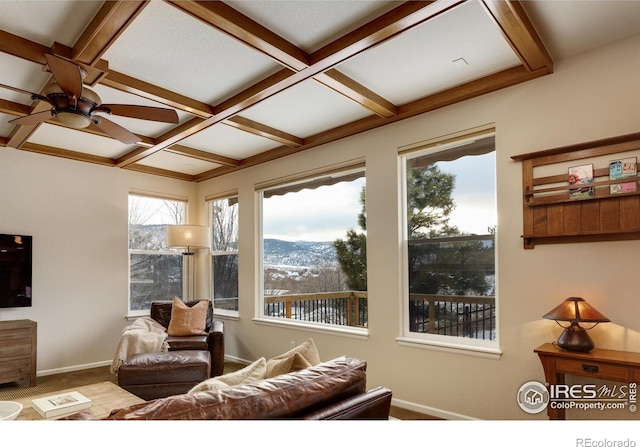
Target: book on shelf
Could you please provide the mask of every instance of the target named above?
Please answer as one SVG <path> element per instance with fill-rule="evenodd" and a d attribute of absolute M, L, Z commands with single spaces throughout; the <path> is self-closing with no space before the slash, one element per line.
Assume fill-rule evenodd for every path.
<path fill-rule="evenodd" d="M 609 176 L 610 180 L 620 180 L 633 178 L 634 180 L 630 182 L 623 182 L 612 184 L 610 186 L 610 193 L 613 194 L 628 192 L 632 192 L 637 190 L 637 161 L 635 156 L 617 160 L 611 160 L 609 163 Z"/>
<path fill-rule="evenodd" d="M 594 190 L 593 186 L 587 186 L 593 183 L 593 164 L 587 164 L 576 166 L 569 168 L 569 174 L 568 179 L 570 186 L 580 186 L 569 190 L 569 194 L 571 198 L 575 198 L 590 197 L 594 195 Z"/>
<path fill-rule="evenodd" d="M 66 393 L 39 398 L 32 400 L 32 408 L 36 410 L 45 419 L 56 417 L 69 415 L 91 407 L 91 400 L 77 391 L 74 391 Z"/>

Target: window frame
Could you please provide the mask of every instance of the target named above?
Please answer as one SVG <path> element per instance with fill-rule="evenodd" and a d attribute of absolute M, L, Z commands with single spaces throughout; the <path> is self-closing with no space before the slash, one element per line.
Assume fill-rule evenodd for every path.
<path fill-rule="evenodd" d="M 359 327 L 286 318 L 265 315 L 264 308 L 265 287 L 264 268 L 264 233 L 263 229 L 264 217 L 263 209 L 265 192 L 272 190 L 288 191 L 292 188 L 306 189 L 300 186 L 306 185 L 317 185 L 320 179 L 332 177 L 343 177 L 347 178 L 357 172 L 362 172 L 360 176 L 365 179 L 365 192 L 366 190 L 366 170 L 364 160 L 355 160 L 343 164 L 326 167 L 276 180 L 255 185 L 255 195 L 257 220 L 256 231 L 256 287 L 255 314 L 254 321 L 260 324 L 271 325 L 280 327 L 284 326 L 304 329 L 319 332 L 338 333 L 356 337 L 368 337 L 368 327 Z M 307 188 L 314 189 L 314 186 Z"/>
<path fill-rule="evenodd" d="M 211 298 L 215 315 L 235 318 L 239 317 L 240 296 L 240 272 L 239 270 L 240 266 L 239 243 L 240 237 L 239 224 L 240 204 L 238 191 L 206 198 L 208 212 L 208 216 L 211 230 L 211 243 L 209 261 L 210 261 L 209 276 L 210 282 Z M 236 297 L 238 310 L 233 310 L 223 309 L 215 307 L 215 282 L 213 266 L 214 266 L 214 256 L 223 256 L 226 255 L 236 255 L 238 258 L 238 282 L 237 286 L 238 292 L 238 296 Z M 224 251 L 215 251 L 213 246 L 215 238 L 212 236 L 215 229 L 213 219 L 213 205 L 216 201 L 234 199 L 236 199 L 238 208 L 235 225 L 238 227 L 237 231 L 236 250 Z"/>
<path fill-rule="evenodd" d="M 486 340 L 455 336 L 414 332 L 410 331 L 409 300 L 409 249 L 407 201 L 407 160 L 418 157 L 427 153 L 435 153 L 455 149 L 485 137 L 495 137 L 495 128 L 487 127 L 430 140 L 399 148 L 398 159 L 400 206 L 400 235 L 402 243 L 401 256 L 401 288 L 400 313 L 402 320 L 401 335 L 395 339 L 398 343 L 405 346 L 423 348 L 478 356 L 496 359 L 501 356 L 499 332 L 499 306 L 497 280 L 498 276 L 497 261 L 498 255 L 497 232 L 495 239 L 495 250 L 494 259 L 496 280 L 495 293 L 495 340 Z M 496 202 L 495 209 L 497 220 L 498 199 L 496 190 Z M 497 162 L 494 173 L 497 183 Z M 493 152 L 497 151 L 494 146 Z"/>
<path fill-rule="evenodd" d="M 128 282 L 127 305 L 127 318 L 135 318 L 149 315 L 150 309 L 146 309 L 132 310 L 131 305 L 131 286 L 132 282 L 131 269 L 131 263 L 132 255 L 150 255 L 173 256 L 181 256 L 182 294 L 184 297 L 186 285 L 184 279 L 186 266 L 181 254 L 178 250 L 166 248 L 162 250 L 133 249 L 128 246 L 128 252 L 127 256 L 128 266 Z M 183 203 L 183 208 L 181 220 L 181 224 L 184 222 L 188 213 L 188 198 L 161 194 L 156 194 L 152 193 L 135 191 L 131 190 L 127 195 L 128 203 L 127 209 L 128 219 L 130 218 L 130 210 L 129 201 L 131 196 L 139 197 L 148 199 L 174 201 Z M 128 221 L 128 243 L 129 245 L 129 228 L 130 224 Z M 162 224 L 165 225 L 172 225 L 170 224 Z"/>

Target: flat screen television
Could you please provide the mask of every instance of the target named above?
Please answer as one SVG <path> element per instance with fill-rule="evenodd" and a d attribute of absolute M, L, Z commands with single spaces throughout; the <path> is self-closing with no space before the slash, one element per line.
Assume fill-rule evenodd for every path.
<path fill-rule="evenodd" d="M 17 307 L 30 307 L 32 303 L 32 236 L 18 235 L 0 234 L 0 308 Z"/>

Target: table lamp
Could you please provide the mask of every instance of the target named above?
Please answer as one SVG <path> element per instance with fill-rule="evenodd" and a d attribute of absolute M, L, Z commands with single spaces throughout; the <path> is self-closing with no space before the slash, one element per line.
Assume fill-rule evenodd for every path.
<path fill-rule="evenodd" d="M 594 348 L 594 344 L 587 332 L 601 322 L 610 322 L 610 320 L 587 303 L 583 298 L 577 297 L 569 297 L 565 301 L 542 317 L 542 318 L 553 320 L 564 329 L 556 343 L 559 347 L 570 351 L 587 352 Z M 596 323 L 588 328 L 581 327 L 579 323 Z M 560 322 L 563 321 L 569 322 L 570 326 L 563 326 Z"/>

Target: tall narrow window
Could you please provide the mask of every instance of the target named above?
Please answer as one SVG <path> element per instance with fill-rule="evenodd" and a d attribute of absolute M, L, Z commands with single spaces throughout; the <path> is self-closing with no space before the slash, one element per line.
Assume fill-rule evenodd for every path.
<path fill-rule="evenodd" d="M 496 343 L 495 236 L 497 227 L 494 136 L 485 136 L 411 153 L 403 157 L 405 200 L 405 258 L 406 274 L 405 335 L 412 337 L 451 342 L 492 347 Z"/>
<path fill-rule="evenodd" d="M 212 247 L 211 256 L 213 297 L 214 309 L 220 313 L 230 312 L 234 313 L 239 310 L 238 295 L 238 275 L 239 271 L 238 240 L 238 198 L 234 196 L 210 201 L 210 211 L 212 235 Z"/>
<path fill-rule="evenodd" d="M 167 248 L 166 239 L 166 231 L 167 225 L 180 224 L 184 222 L 186 201 L 166 199 L 130 194 L 129 199 L 129 261 L 130 269 L 129 312 L 133 315 L 144 313 L 149 310 L 152 301 L 170 300 L 174 296 L 183 296 L 183 266 L 181 253 Z"/>
<path fill-rule="evenodd" d="M 295 183 L 283 184 L 262 190 L 262 238 L 263 292 L 262 313 L 263 317 L 307 325 L 346 326 L 353 328 L 364 328 L 368 326 L 367 300 L 365 186 L 364 169 L 358 169 L 315 176 Z"/>

